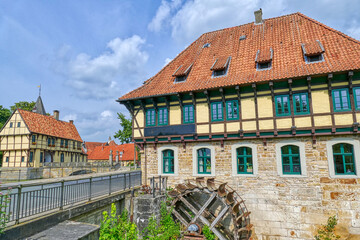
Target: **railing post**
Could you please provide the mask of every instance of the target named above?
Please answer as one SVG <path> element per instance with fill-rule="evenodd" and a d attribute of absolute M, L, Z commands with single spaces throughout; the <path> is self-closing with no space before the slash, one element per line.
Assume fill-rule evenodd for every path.
<path fill-rule="evenodd" d="M 16 215 L 15 224 L 19 224 L 20 213 L 21 201 L 22 186 L 21 183 L 18 187 L 17 205 L 17 210 Z"/>
<path fill-rule="evenodd" d="M 155 199 L 155 190 L 156 192 L 155 185 L 155 177 L 153 177 L 152 180 L 152 190 L 153 196 Z"/>
<path fill-rule="evenodd" d="M 131 178 L 131 171 L 129 174 L 129 189 L 131 189 L 131 181 L 132 183 Z"/>
<path fill-rule="evenodd" d="M 126 173 L 124 173 L 124 190 L 126 190 Z"/>
<path fill-rule="evenodd" d="M 89 186 L 89 201 L 91 201 L 92 189 L 92 177 L 90 177 L 89 181 L 90 179 Z"/>
<path fill-rule="evenodd" d="M 140 173 L 140 186 L 142 186 L 142 170 Z"/>
<path fill-rule="evenodd" d="M 159 175 L 159 195 L 161 195 L 161 187 L 162 183 L 161 179 L 161 175 Z"/>
<path fill-rule="evenodd" d="M 109 178 L 109 195 L 111 195 L 111 176 L 113 175 L 110 175 Z"/>
<path fill-rule="evenodd" d="M 61 183 L 61 193 L 60 198 L 61 196 L 60 203 L 60 210 L 64 209 L 63 208 L 64 200 L 64 180 L 62 180 Z"/>

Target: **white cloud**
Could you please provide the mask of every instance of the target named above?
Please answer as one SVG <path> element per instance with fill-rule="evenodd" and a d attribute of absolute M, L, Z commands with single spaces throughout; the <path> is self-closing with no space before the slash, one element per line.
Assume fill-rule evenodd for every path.
<path fill-rule="evenodd" d="M 154 32 L 158 32 L 161 30 L 164 23 L 170 16 L 172 11 L 173 11 L 180 6 L 181 2 L 181 0 L 173 0 L 169 2 L 165 0 L 162 0 L 161 4 L 157 11 L 155 16 L 149 24 L 148 27 L 149 30 Z"/>
<path fill-rule="evenodd" d="M 166 58 L 164 62 L 164 66 L 165 66 L 173 60 L 174 59 L 168 58 Z"/>
<path fill-rule="evenodd" d="M 131 89 L 131 85 L 134 85 L 134 81 L 140 82 L 145 74 L 143 66 L 148 60 L 148 53 L 141 49 L 145 43 L 146 40 L 136 35 L 126 39 L 115 38 L 107 44 L 108 51 L 103 52 L 100 56 L 93 57 L 85 53 L 81 53 L 70 60 L 64 59 L 71 47 L 65 46 L 60 49 L 58 56 L 60 60 L 54 68 L 58 72 L 60 71 L 67 79 L 66 84 L 74 89 L 77 97 L 86 98 L 94 98 L 99 99 L 112 98 L 114 99 Z"/>
<path fill-rule="evenodd" d="M 64 121 L 68 121 L 71 120 L 76 121 L 77 119 L 77 114 L 69 114 L 65 116 L 64 116 L 62 120 Z"/>
<path fill-rule="evenodd" d="M 154 30 L 159 31 L 166 29 L 167 25 L 163 24 L 166 22 L 170 22 L 171 33 L 173 38 L 178 41 L 186 43 L 192 41 L 203 33 L 224 28 L 243 24 L 254 21 L 254 17 L 253 12 L 262 7 L 265 18 L 282 15 L 286 7 L 286 4 L 284 0 L 269 0 L 267 1 L 261 0 L 193 0 L 191 1 L 187 1 L 182 5 L 172 9 L 169 2 L 163 1 L 151 23 L 149 24 Z"/>
<path fill-rule="evenodd" d="M 351 26 L 347 29 L 345 33 L 350 36 L 358 40 L 360 39 L 360 27 L 358 23 L 356 22 L 358 21 L 353 20 Z"/>
<path fill-rule="evenodd" d="M 113 114 L 111 111 L 107 110 L 104 111 L 100 114 L 102 118 L 110 118 L 114 115 Z"/>

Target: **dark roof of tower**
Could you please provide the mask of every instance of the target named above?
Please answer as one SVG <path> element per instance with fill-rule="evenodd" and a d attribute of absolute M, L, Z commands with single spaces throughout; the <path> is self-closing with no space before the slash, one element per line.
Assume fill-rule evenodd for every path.
<path fill-rule="evenodd" d="M 44 115 L 46 115 L 46 112 L 42 101 L 41 96 L 39 96 L 33 109 L 32 112 L 38 113 Z"/>

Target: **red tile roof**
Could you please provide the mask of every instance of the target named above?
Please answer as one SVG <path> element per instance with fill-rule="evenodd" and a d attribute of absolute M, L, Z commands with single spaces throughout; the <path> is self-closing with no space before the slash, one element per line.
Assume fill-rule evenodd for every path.
<path fill-rule="evenodd" d="M 176 94 L 180 92 L 199 91 L 221 87 L 251 84 L 249 83 L 293 78 L 294 79 L 311 75 L 318 75 L 360 69 L 360 42 L 350 37 L 300 13 L 296 13 L 288 15 L 264 20 L 263 24 L 256 25 L 252 23 L 207 33 L 202 35 L 153 77 L 144 82 L 142 86 L 122 96 L 120 100 L 148 97 L 152 96 Z M 309 64 L 304 61 L 304 56 L 301 45 L 316 41 L 320 41 L 324 48 L 324 61 Z M 255 60 L 257 50 L 273 48 L 272 68 L 264 71 L 256 71 Z M 231 56 L 231 62 L 226 76 L 213 78 L 211 68 L 217 58 Z M 186 81 L 174 84 L 173 74 L 179 66 L 190 62 L 194 63 Z M 210 43 L 210 47 L 203 48 L 204 43 Z M 242 35 L 246 35 L 245 40 L 239 40 Z"/>
<path fill-rule="evenodd" d="M 134 146 L 133 142 L 128 144 L 124 144 L 115 146 L 99 146 L 95 147 L 95 149 L 88 154 L 88 160 L 101 160 L 108 161 L 109 159 L 110 150 L 114 151 L 113 152 L 113 161 L 115 161 L 116 151 L 121 152 L 122 150 L 123 154 L 121 158 L 121 160 L 119 156 L 119 160 L 125 161 L 129 161 L 134 160 Z"/>
<path fill-rule="evenodd" d="M 68 122 L 57 120 L 50 116 L 43 115 L 38 113 L 28 111 L 20 109 L 18 109 L 21 116 L 28 128 L 30 132 L 35 133 L 66 139 L 74 140 L 82 142 L 82 140 L 74 124 Z"/>
<path fill-rule="evenodd" d="M 266 63 L 271 61 L 272 59 L 272 49 L 270 48 L 264 48 L 260 50 L 259 51 L 257 57 L 256 62 L 261 63 Z"/>
<path fill-rule="evenodd" d="M 316 41 L 314 41 L 310 43 L 305 43 L 304 45 L 305 55 L 307 56 L 311 56 L 318 55 L 324 52 L 322 48 L 321 47 L 320 42 Z"/>
<path fill-rule="evenodd" d="M 110 142 L 85 142 L 85 146 L 87 150 L 87 154 L 91 154 L 89 153 L 94 150 L 97 146 L 107 146 L 105 145 L 112 146 L 116 146 L 118 145 L 114 142 L 116 141 L 111 140 Z"/>

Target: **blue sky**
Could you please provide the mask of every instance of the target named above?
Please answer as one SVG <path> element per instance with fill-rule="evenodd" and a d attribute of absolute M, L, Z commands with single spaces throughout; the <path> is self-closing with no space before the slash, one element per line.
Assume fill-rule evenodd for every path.
<path fill-rule="evenodd" d="M 179 0 L 123 0 L 119 1 L 65 0 L 0 0 L 0 105 L 7 107 L 18 101 L 35 101 L 38 95 L 38 84 L 42 86 L 42 98 L 47 112 L 51 113 L 56 109 L 60 111 L 60 120 L 74 120 L 80 134 L 85 141 L 105 141 L 120 128 L 116 113 L 122 112 L 129 116 L 126 109 L 115 101 L 118 97 L 139 86 L 148 78 L 155 74 L 181 51 L 203 33 L 214 30 L 248 23 L 254 21 L 253 12 L 262 7 L 264 19 L 296 12 L 300 12 L 360 40 L 360 17 L 355 10 L 360 8 L 360 2 L 347 0 L 288 1 L 282 0 L 196 0 L 189 1 Z"/>

